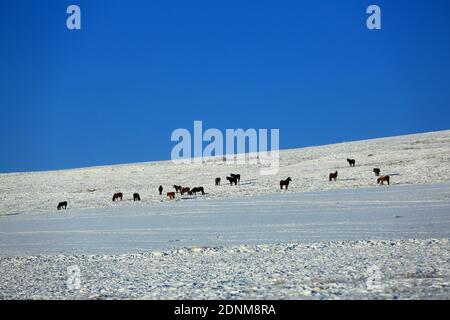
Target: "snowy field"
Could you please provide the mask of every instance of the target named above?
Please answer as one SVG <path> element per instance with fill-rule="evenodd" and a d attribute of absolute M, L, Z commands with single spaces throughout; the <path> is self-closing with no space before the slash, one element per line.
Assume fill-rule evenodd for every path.
<path fill-rule="evenodd" d="M 134 254 L 104 255 L 60 255 L 50 256 L 42 255 L 0 259 L 0 299 L 7 299 L 187 299 L 450 299 L 449 239 L 431 239 L 423 240 L 320 242 L 311 244 L 290 244 L 168 250 Z M 66 288 L 67 267 L 76 264 L 80 269 L 80 287 L 77 291 Z M 366 283 L 378 273 L 377 281 Z M 379 273 L 374 272 L 378 267 Z"/>
<path fill-rule="evenodd" d="M 167 191 L 173 191 L 173 184 L 191 187 L 204 186 L 207 196 L 197 197 L 196 201 L 213 198 L 245 197 L 263 194 L 280 193 L 279 181 L 290 176 L 293 180 L 289 187 L 289 192 L 319 191 L 329 189 L 344 189 L 376 186 L 376 180 L 372 171 L 374 167 L 379 167 L 382 174 L 391 175 L 393 184 L 419 184 L 445 182 L 450 182 L 450 130 L 431 133 L 412 135 L 282 151 L 280 153 L 280 169 L 278 174 L 271 176 L 261 176 L 259 165 L 241 165 L 225 163 L 220 159 L 210 161 L 204 164 L 181 165 L 167 161 L 44 172 L 0 174 L 0 215 L 7 215 L 36 212 L 55 211 L 59 201 L 68 201 L 69 209 L 115 207 L 123 205 L 132 200 L 133 193 L 138 191 L 144 203 L 168 201 L 165 195 Z M 241 182 L 237 187 L 227 185 L 225 177 L 231 173 L 239 173 L 243 176 Z M 111 201 L 114 192 L 123 192 L 127 200 L 120 204 Z M 337 170 L 339 174 L 338 181 L 331 184 L 328 180 L 328 174 Z M 356 167 L 350 168 L 346 161 L 347 157 L 356 159 Z M 215 187 L 213 180 L 217 177 L 221 177 L 223 185 Z M 158 196 L 157 187 L 163 184 L 164 190 L 163 196 Z M 175 201 L 183 201 L 178 196 Z"/>
<path fill-rule="evenodd" d="M 218 159 L 202 165 L 177 165 L 170 162 L 159 162 L 46 172 L 0 174 L 0 299 L 49 298 L 132 299 L 359 299 L 450 299 L 450 131 L 439 132 L 282 151 L 280 172 L 273 176 L 261 176 L 258 166 L 225 164 Z M 165 187 L 164 194 L 174 184 L 205 187 L 207 195 L 179 197 L 171 202 L 156 192 L 160 183 Z M 79 266 L 81 288 L 71 291 L 66 285 L 69 266 Z M 372 170 L 375 166 L 392 177 L 392 185 L 379 187 Z M 231 187 L 225 183 L 225 176 L 232 172 L 242 174 L 241 184 Z M 293 179 L 288 191 L 279 191 L 279 180 L 288 176 Z M 122 191 L 127 201 L 112 203 L 112 193 Z M 68 211 L 56 211 L 56 204 L 64 200 L 69 202 Z M 328 182 L 328 172 L 339 170 L 338 182 Z M 133 192 L 139 192 L 143 201 L 134 204 L 130 199 Z M 368 280 L 373 278 L 376 269 L 376 288 L 368 286 Z M 349 168 L 346 157 L 356 159 L 356 167 Z M 222 186 L 213 186 L 216 176 L 223 178 Z"/>
<path fill-rule="evenodd" d="M 450 238 L 450 183 L 445 184 L 394 186 L 347 190 L 334 190 L 306 193 L 293 193 L 200 201 L 193 200 L 152 204 L 129 204 L 114 208 L 88 209 L 76 209 L 59 212 L 27 214 L 0 218 L 0 255 L 10 255 L 76 253 L 87 254 L 142 252 L 194 246 L 224 246 L 247 244 L 272 244 L 290 242 L 304 242 L 371 239 Z"/>

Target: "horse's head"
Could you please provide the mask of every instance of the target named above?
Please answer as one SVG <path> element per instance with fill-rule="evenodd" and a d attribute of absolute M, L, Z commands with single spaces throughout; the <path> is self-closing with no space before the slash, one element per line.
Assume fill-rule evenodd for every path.
<path fill-rule="evenodd" d="M 293 180 L 289 177 L 288 176 L 287 181 L 291 181 Z"/>

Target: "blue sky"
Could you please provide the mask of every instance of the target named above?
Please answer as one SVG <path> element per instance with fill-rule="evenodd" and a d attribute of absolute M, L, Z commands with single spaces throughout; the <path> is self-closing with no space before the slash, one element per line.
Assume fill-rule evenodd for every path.
<path fill-rule="evenodd" d="M 43 170 L 168 159 L 175 143 L 170 141 L 171 132 L 177 128 L 192 129 L 194 120 L 202 120 L 204 128 L 279 128 L 281 149 L 437 130 L 450 129 L 450 2 L 446 0 L 394 1 L 323 0 L 319 1 L 136 1 L 49 1 L 1 0 L 0 8 L 0 172 Z M 71 4 L 80 5 L 82 13 L 82 31 L 69 31 L 66 27 L 66 7 Z M 366 8 L 371 4 L 380 5 L 382 12 L 382 31 L 371 31 L 366 28 Z"/>

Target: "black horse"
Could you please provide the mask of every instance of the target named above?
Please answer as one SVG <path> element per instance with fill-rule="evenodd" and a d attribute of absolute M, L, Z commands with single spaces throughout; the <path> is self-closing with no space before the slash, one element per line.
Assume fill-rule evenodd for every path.
<path fill-rule="evenodd" d="M 134 193 L 133 196 L 133 201 L 141 201 L 140 195 L 138 193 Z"/>
<path fill-rule="evenodd" d="M 173 186 L 174 188 L 176 193 L 181 193 L 182 186 L 175 185 Z"/>
<path fill-rule="evenodd" d="M 67 201 L 63 201 L 65 202 L 60 202 L 57 207 L 57 210 L 66 209 L 67 207 Z"/>
<path fill-rule="evenodd" d="M 121 193 L 115 193 L 113 196 L 112 200 L 113 202 L 116 201 L 120 199 L 121 202 L 123 198 L 123 194 Z"/>
<path fill-rule="evenodd" d="M 233 185 L 233 182 L 236 186 L 238 181 L 236 177 L 226 177 L 226 178 L 230 183 L 230 185 Z"/>
<path fill-rule="evenodd" d="M 356 162 L 355 159 L 348 159 L 347 157 L 347 162 L 349 163 L 350 167 L 354 167 Z"/>
<path fill-rule="evenodd" d="M 197 192 L 201 192 L 203 196 L 205 194 L 204 189 L 203 187 L 195 187 L 191 189 L 189 193 L 190 195 L 194 194 L 195 196 Z"/>
<path fill-rule="evenodd" d="M 329 176 L 329 181 L 335 180 L 334 181 L 338 180 L 337 179 L 338 173 L 338 171 L 333 172 L 335 173 L 330 173 Z"/>
<path fill-rule="evenodd" d="M 375 176 L 379 176 L 380 175 L 380 171 L 382 171 L 378 168 L 374 168 L 373 171 L 375 174 Z"/>
<path fill-rule="evenodd" d="M 160 195 L 162 195 L 163 189 L 164 188 L 160 185 L 158 189 Z"/>
<path fill-rule="evenodd" d="M 220 185 L 221 179 L 220 177 L 216 178 L 215 179 L 215 184 L 216 186 Z"/>
<path fill-rule="evenodd" d="M 230 175 L 231 177 L 236 179 L 237 182 L 240 182 L 240 178 L 241 178 L 240 174 L 233 174 L 231 173 Z"/>
<path fill-rule="evenodd" d="M 292 180 L 289 176 L 286 180 L 281 180 L 280 183 L 280 187 L 282 190 L 284 185 L 285 186 L 285 190 L 289 189 L 288 188 L 289 182 L 293 181 Z"/>

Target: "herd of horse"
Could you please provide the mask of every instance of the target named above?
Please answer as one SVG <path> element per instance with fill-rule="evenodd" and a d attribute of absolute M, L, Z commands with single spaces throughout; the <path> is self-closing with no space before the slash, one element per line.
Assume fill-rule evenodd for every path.
<path fill-rule="evenodd" d="M 198 193 L 205 194 L 204 188 L 202 186 L 193 188 L 185 187 L 178 185 L 173 185 L 174 191 L 167 192 L 166 195 L 170 201 L 171 200 L 175 199 L 177 192 L 182 196 L 186 194 L 189 195 L 195 195 Z M 380 168 L 374 168 L 373 172 L 377 178 L 377 184 L 384 185 L 385 183 L 390 184 L 390 176 L 386 175 L 380 176 L 381 170 Z M 240 182 L 241 176 L 240 174 L 232 174 L 225 179 L 231 184 L 229 186 L 236 185 Z M 289 185 L 292 180 L 289 176 L 287 179 L 280 181 L 280 190 L 287 190 Z M 123 200 L 123 193 L 119 192 L 113 194 L 112 202 Z M 338 171 L 336 171 L 329 174 L 329 181 L 337 181 Z M 67 201 L 62 201 L 58 205 L 56 210 L 67 209 Z M 355 167 L 356 163 L 356 159 L 346 159 L 350 167 Z M 137 193 L 133 193 L 133 202 L 141 201 L 140 195 Z M 220 187 L 221 179 L 222 178 L 218 177 L 215 180 L 215 185 Z M 163 192 L 163 187 L 160 185 L 158 189 L 160 196 Z"/>

